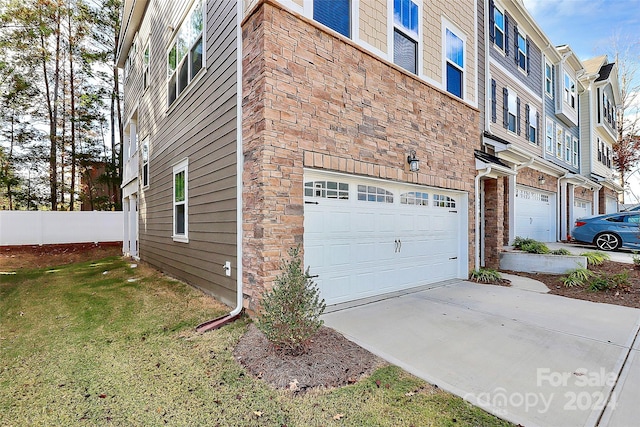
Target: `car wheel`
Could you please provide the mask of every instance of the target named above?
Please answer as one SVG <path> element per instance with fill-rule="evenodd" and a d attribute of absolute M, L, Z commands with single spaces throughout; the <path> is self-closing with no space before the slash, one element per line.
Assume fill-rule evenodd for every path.
<path fill-rule="evenodd" d="M 595 237 L 595 245 L 600 249 L 606 251 L 612 251 L 618 249 L 621 245 L 621 241 L 619 237 L 615 234 L 611 233 L 602 233 Z"/>

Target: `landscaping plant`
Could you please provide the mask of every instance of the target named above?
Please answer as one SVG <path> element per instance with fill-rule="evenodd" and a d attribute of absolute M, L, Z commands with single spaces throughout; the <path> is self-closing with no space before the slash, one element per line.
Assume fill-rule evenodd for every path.
<path fill-rule="evenodd" d="M 533 241 L 522 245 L 521 250 L 528 253 L 539 254 L 546 254 L 550 253 L 550 251 L 546 244 L 537 241 Z"/>
<path fill-rule="evenodd" d="M 640 256 L 637 251 L 634 251 L 633 254 L 632 258 L 635 270 L 640 269 Z"/>
<path fill-rule="evenodd" d="M 610 255 L 600 251 L 587 251 L 589 252 L 584 252 L 579 255 L 585 256 L 587 260 L 588 265 L 600 265 L 606 260 L 610 259 Z"/>
<path fill-rule="evenodd" d="M 583 286 L 587 280 L 593 277 L 594 273 L 585 268 L 578 268 L 567 272 L 568 274 L 562 280 L 565 287 Z"/>
<path fill-rule="evenodd" d="M 571 255 L 571 252 L 568 250 L 564 248 L 561 248 L 551 251 L 552 256 L 553 255 Z"/>
<path fill-rule="evenodd" d="M 513 243 L 513 247 L 516 249 L 522 250 L 522 246 L 538 242 L 534 239 L 530 238 L 525 238 L 517 236 L 514 240 Z"/>
<path fill-rule="evenodd" d="M 493 283 L 502 280 L 502 276 L 498 271 L 491 269 L 482 268 L 478 270 L 474 270 L 470 272 L 470 279 L 476 282 L 483 283 Z"/>
<path fill-rule="evenodd" d="M 326 307 L 325 300 L 320 298 L 320 291 L 309 273 L 309 269 L 303 272 L 300 254 L 300 246 L 288 250 L 289 259 L 282 262 L 280 275 L 276 277 L 273 288 L 263 294 L 261 310 L 256 322 L 257 327 L 262 331 L 270 342 L 287 354 L 296 355 L 304 353 L 306 344 L 318 331 L 324 322 L 320 318 Z"/>

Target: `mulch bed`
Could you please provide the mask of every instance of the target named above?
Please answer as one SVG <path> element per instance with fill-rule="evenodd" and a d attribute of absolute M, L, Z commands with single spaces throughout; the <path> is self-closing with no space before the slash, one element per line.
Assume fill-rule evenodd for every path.
<path fill-rule="evenodd" d="M 629 276 L 629 286 L 621 289 L 613 289 L 601 291 L 592 291 L 588 290 L 584 287 L 565 287 L 562 282 L 563 275 L 559 275 L 536 273 L 516 272 L 508 271 L 507 273 L 528 277 L 542 282 L 546 284 L 552 294 L 595 302 L 612 304 L 636 308 L 640 308 L 640 270 L 636 270 L 632 264 L 622 263 L 610 261 L 605 261 L 601 266 L 589 266 L 588 269 L 598 275 L 605 274 L 609 276 L 627 271 Z"/>
<path fill-rule="evenodd" d="M 383 363 L 380 359 L 330 328 L 322 327 L 309 346 L 305 354 L 298 356 L 289 356 L 277 351 L 269 342 L 264 335 L 255 325 L 251 324 L 245 334 L 240 340 L 235 349 L 234 356 L 251 374 L 276 388 L 289 390 L 298 393 L 314 387 L 337 387 L 354 383 L 364 376 L 368 375 Z"/>

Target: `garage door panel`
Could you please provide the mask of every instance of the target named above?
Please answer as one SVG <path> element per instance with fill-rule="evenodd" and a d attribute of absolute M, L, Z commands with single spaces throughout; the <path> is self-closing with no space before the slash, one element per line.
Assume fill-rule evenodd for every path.
<path fill-rule="evenodd" d="M 328 305 L 381 294 L 457 277 L 459 271 L 466 271 L 457 259 L 462 247 L 466 248 L 467 234 L 459 231 L 467 229 L 467 224 L 461 224 L 461 215 L 454 209 L 429 205 L 425 200 L 431 201 L 433 191 L 445 198 L 449 192 L 420 187 L 421 200 L 416 196 L 412 203 L 400 203 L 402 195 L 416 190 L 417 186 L 368 180 L 364 178 L 340 176 L 340 182 L 349 184 L 349 195 L 340 199 L 327 200 L 307 194 L 305 208 L 305 264 L 311 268 L 311 273 L 320 275 L 317 282 Z M 378 192 L 385 191 L 383 198 L 363 197 L 357 190 L 374 189 Z M 459 200 L 462 195 L 451 193 L 451 199 Z M 314 178 L 320 172 L 313 172 L 314 179 L 327 181 L 331 178 Z"/>
<path fill-rule="evenodd" d="M 518 197 L 516 197 L 515 232 L 515 236 L 530 238 L 543 242 L 555 241 L 556 229 L 556 199 L 555 194 L 545 192 L 525 187 L 519 186 L 516 193 Z"/>

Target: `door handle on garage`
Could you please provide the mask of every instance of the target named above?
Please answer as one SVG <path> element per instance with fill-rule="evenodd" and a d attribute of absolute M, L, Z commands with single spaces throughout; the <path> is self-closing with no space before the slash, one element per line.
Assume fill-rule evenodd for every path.
<path fill-rule="evenodd" d="M 401 252 L 402 243 L 400 239 L 398 239 L 399 249 L 398 247 L 398 252 Z"/>
<path fill-rule="evenodd" d="M 398 239 L 394 240 L 395 246 L 394 253 L 397 253 L 398 251 L 398 240 L 396 240 Z"/>

